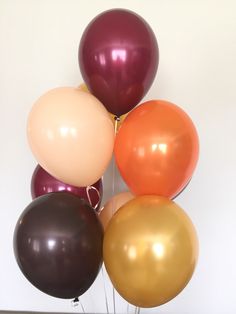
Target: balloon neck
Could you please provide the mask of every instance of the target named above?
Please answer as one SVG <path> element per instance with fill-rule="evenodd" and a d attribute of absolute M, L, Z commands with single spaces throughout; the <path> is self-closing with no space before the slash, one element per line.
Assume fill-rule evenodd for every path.
<path fill-rule="evenodd" d="M 73 299 L 72 302 L 71 302 L 73 307 L 77 307 L 79 304 L 79 298 L 77 297 Z"/>
<path fill-rule="evenodd" d="M 121 120 L 120 117 L 119 117 L 115 115 L 114 117 L 115 123 L 115 135 L 117 133 L 118 129 L 118 124 L 120 121 Z"/>
<path fill-rule="evenodd" d="M 101 200 L 101 196 L 99 191 L 96 187 L 92 186 L 87 186 L 86 188 L 86 192 L 87 198 L 89 202 L 89 203 L 91 206 L 92 207 L 93 207 L 96 211 L 99 205 Z M 94 205 L 90 196 L 90 191 L 93 190 L 97 193 L 98 200 L 96 204 Z"/>
<path fill-rule="evenodd" d="M 114 116 L 115 121 L 119 122 L 120 121 L 120 117 L 116 116 Z"/>

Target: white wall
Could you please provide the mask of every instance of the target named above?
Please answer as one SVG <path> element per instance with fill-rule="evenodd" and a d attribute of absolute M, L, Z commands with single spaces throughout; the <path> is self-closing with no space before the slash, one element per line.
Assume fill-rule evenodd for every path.
<path fill-rule="evenodd" d="M 192 117 L 198 129 L 201 145 L 201 151 L 199 164 L 191 183 L 176 201 L 188 212 L 197 229 L 200 242 L 200 259 L 194 276 L 187 288 L 176 298 L 168 304 L 152 310 L 141 310 L 141 313 L 192 313 L 236 313 L 235 291 L 236 287 L 236 146 L 236 93 L 235 89 L 236 61 L 236 1 L 184 0 L 123 1 L 35 0 L 0 0 L 0 142 L 1 146 L 0 165 L 0 310 L 24 310 L 78 312 L 80 308 L 73 308 L 69 302 L 50 297 L 38 291 L 24 278 L 15 261 L 12 248 L 12 238 L 15 224 L 21 212 L 31 200 L 29 188 L 31 175 L 36 163 L 27 145 L 25 131 L 27 115 L 34 101 L 44 92 L 54 87 L 67 85 L 76 86 L 82 82 L 77 60 L 77 51 L 82 31 L 92 18 L 100 12 L 109 8 L 122 7 L 132 9 L 144 17 L 152 27 L 158 39 L 160 51 L 160 63 L 157 78 L 145 99 L 167 99 L 179 105 Z M 93 287 L 82 299 L 86 312 L 106 312 L 102 275 Z M 126 313 L 127 303 L 117 298 L 117 311 Z M 105 179 L 106 194 L 110 193 L 111 169 Z M 112 291 L 106 282 L 110 308 L 112 312 Z M 116 190 L 120 190 L 121 181 L 117 179 Z"/>

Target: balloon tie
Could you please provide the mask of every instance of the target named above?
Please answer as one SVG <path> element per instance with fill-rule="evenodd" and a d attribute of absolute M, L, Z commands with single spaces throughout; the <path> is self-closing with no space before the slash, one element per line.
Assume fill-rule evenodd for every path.
<path fill-rule="evenodd" d="M 74 298 L 71 302 L 73 307 L 77 307 L 79 304 L 79 298 L 78 297 Z"/>
<path fill-rule="evenodd" d="M 90 205 L 96 210 L 99 205 L 99 204 L 101 200 L 101 196 L 99 191 L 96 187 L 92 186 L 87 186 L 86 189 L 86 194 Z M 98 201 L 95 206 L 93 206 L 91 198 L 89 193 L 91 190 L 95 190 L 98 196 Z"/>
<path fill-rule="evenodd" d="M 81 302 L 81 299 L 80 301 L 78 297 L 74 298 L 72 301 L 72 306 L 74 307 L 78 307 L 76 306 L 80 305 L 83 312 L 84 314 L 85 312 L 85 310 Z"/>
<path fill-rule="evenodd" d="M 120 121 L 120 117 L 116 116 L 114 116 L 115 124 L 115 135 L 117 133 L 118 129 L 118 124 Z"/>

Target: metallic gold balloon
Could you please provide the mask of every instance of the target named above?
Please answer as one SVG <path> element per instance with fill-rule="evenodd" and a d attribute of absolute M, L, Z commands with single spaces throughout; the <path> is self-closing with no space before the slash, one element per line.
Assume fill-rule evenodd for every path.
<path fill-rule="evenodd" d="M 197 261 L 198 253 L 198 242 L 195 229 L 190 219 L 184 211 L 175 203 L 163 197 L 155 196 L 140 196 L 130 201 L 120 208 L 112 218 L 105 233 L 103 248 L 104 261 L 107 271 L 114 286 L 121 296 L 130 303 L 140 307 L 154 307 L 160 305 L 169 301 L 182 291 L 192 276 Z"/>
<path fill-rule="evenodd" d="M 117 210 L 122 206 L 129 201 L 134 198 L 134 195 L 129 192 L 124 192 L 117 194 L 110 199 L 108 201 L 101 210 L 99 214 L 99 219 L 101 222 L 104 228 L 105 231 L 110 221 L 110 220 Z"/>
<path fill-rule="evenodd" d="M 115 129 L 116 129 L 117 132 L 118 130 L 126 117 L 128 114 L 129 113 L 119 116 L 121 117 L 117 117 L 111 113 L 109 113 Z M 78 89 L 87 93 L 91 93 L 90 92 L 87 86 L 85 86 L 87 85 L 83 83 L 78 86 Z"/>
<path fill-rule="evenodd" d="M 85 92 L 90 93 L 89 89 L 87 88 L 86 84 L 83 83 L 79 85 L 78 88 L 80 90 Z"/>

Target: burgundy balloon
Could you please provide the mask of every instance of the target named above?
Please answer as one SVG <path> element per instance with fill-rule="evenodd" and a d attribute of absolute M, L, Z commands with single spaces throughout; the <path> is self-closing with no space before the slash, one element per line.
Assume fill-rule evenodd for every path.
<path fill-rule="evenodd" d="M 33 173 L 31 181 L 31 191 L 32 199 L 48 193 L 55 192 L 65 191 L 70 192 L 88 201 L 91 206 L 97 211 L 99 210 L 103 194 L 103 185 L 101 179 L 92 185 L 87 187 L 76 187 L 62 182 L 52 176 L 47 172 L 38 164 Z"/>
<path fill-rule="evenodd" d="M 128 112 L 141 101 L 149 89 L 155 77 L 157 71 L 159 59 L 159 54 L 157 41 L 151 28 L 144 19 L 132 11 L 121 9 L 114 9 L 103 12 L 92 20 L 85 30 L 82 36 L 79 47 L 79 64 L 82 75 L 85 82 L 92 94 L 102 102 L 108 111 L 118 116 Z"/>
<path fill-rule="evenodd" d="M 47 194 L 39 197 L 32 201 L 26 208 L 21 215 L 16 225 L 14 233 L 14 251 L 17 263 L 25 276 L 33 285 L 43 292 L 55 297 L 68 299 L 77 297 L 84 293 L 93 283 L 100 269 L 102 258 L 103 229 L 95 211 L 87 202 L 72 194 L 67 192 L 56 192 Z"/>

